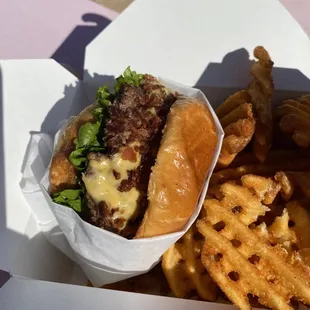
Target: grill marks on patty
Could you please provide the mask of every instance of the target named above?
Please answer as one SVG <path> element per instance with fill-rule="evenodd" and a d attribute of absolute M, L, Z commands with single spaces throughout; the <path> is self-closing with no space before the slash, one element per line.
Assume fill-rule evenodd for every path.
<path fill-rule="evenodd" d="M 90 215 L 90 222 L 95 225 L 120 234 L 126 237 L 133 237 L 137 226 L 137 222 L 147 207 L 147 189 L 151 167 L 154 163 L 159 145 L 162 130 L 170 107 L 176 99 L 175 95 L 167 94 L 164 86 L 160 84 L 155 78 L 149 75 L 145 75 L 140 87 L 128 85 L 124 85 L 116 97 L 110 109 L 110 118 L 106 121 L 105 138 L 108 154 L 89 154 L 88 158 L 94 160 L 100 160 L 100 156 L 111 157 L 117 153 L 122 152 L 122 159 L 128 160 L 133 162 L 137 161 L 137 153 L 141 154 L 141 163 L 137 169 L 127 171 L 127 179 L 123 179 L 117 189 L 121 192 L 127 192 L 135 187 L 139 192 L 138 205 L 138 212 L 135 213 L 135 217 L 128 221 L 119 217 L 113 219 L 113 214 L 117 211 L 115 206 L 110 206 L 104 201 L 97 203 L 88 195 L 86 197 Z M 98 173 L 92 169 L 88 168 L 85 175 L 89 175 Z M 118 180 L 120 176 L 117 171 L 113 171 L 114 178 Z M 132 147 L 133 142 L 138 144 Z"/>
<path fill-rule="evenodd" d="M 105 229 L 114 233 L 119 233 L 119 227 L 122 227 L 125 221 L 126 220 L 122 218 L 118 218 L 114 219 L 113 218 L 114 213 L 118 211 L 118 208 L 110 209 L 106 203 L 107 202 L 101 201 L 100 203 L 96 204 L 90 195 L 87 194 L 86 197 L 88 205 L 89 211 L 90 220 L 91 224 L 101 228 Z M 128 227 L 123 231 L 123 235 L 131 236 L 135 235 L 133 230 L 132 227 Z"/>
<path fill-rule="evenodd" d="M 126 85 L 113 104 L 110 111 L 110 118 L 107 122 L 106 127 L 106 142 L 109 150 L 112 154 L 118 151 L 120 147 L 125 146 L 135 141 L 140 141 L 140 150 L 143 154 L 148 142 L 152 137 L 152 133 L 157 131 L 161 123 L 161 120 L 157 114 L 152 114 L 151 110 L 147 110 L 153 107 L 147 105 L 143 91 L 141 88 Z"/>
<path fill-rule="evenodd" d="M 139 141 L 140 154 L 144 154 L 148 151 L 150 142 L 161 127 L 172 104 L 176 99 L 175 95 L 166 93 L 165 87 L 158 82 L 155 78 L 149 75 L 145 75 L 144 79 L 141 84 L 141 88 L 125 84 L 114 101 L 110 109 L 110 117 L 106 124 L 106 141 L 108 149 L 111 154 L 118 152 L 119 148 L 126 146 L 135 141 Z"/>

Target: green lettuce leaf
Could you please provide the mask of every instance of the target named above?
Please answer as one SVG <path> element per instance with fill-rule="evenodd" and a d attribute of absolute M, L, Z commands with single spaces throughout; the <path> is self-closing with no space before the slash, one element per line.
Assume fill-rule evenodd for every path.
<path fill-rule="evenodd" d="M 74 166 L 77 170 L 82 171 L 86 169 L 87 163 L 87 148 L 85 147 L 74 150 L 74 151 L 70 152 L 72 153 L 69 155 L 69 159 Z"/>
<path fill-rule="evenodd" d="M 52 198 L 54 202 L 62 205 L 70 207 L 76 211 L 77 212 L 82 212 L 83 208 L 84 192 L 82 189 L 67 189 L 53 195 Z"/>
<path fill-rule="evenodd" d="M 80 148 L 91 146 L 98 146 L 100 145 L 97 139 L 97 137 L 101 123 L 100 121 L 95 122 L 97 123 L 92 123 L 88 122 L 82 125 L 79 130 L 77 139 L 76 139 L 74 143 L 75 143 L 77 149 Z"/>
<path fill-rule="evenodd" d="M 93 114 L 97 119 L 98 121 L 99 119 L 99 122 L 102 117 L 104 112 L 104 108 L 99 106 L 100 107 L 98 107 L 93 110 Z"/>
<path fill-rule="evenodd" d="M 141 81 L 143 77 L 143 74 L 139 74 L 135 71 L 131 71 L 131 69 L 129 65 L 125 70 L 123 74 L 117 78 L 116 79 L 116 83 L 114 88 L 116 93 L 118 92 L 120 88 L 123 84 L 127 84 L 135 86 L 140 86 Z"/>
<path fill-rule="evenodd" d="M 69 159 L 74 166 L 77 170 L 82 171 L 86 169 L 88 160 L 87 159 L 87 153 L 91 151 L 95 152 L 104 151 L 104 145 L 98 141 L 98 137 L 101 125 L 100 120 L 95 123 L 91 123 L 89 122 L 82 125 L 79 130 L 77 139 L 75 141 L 76 149 L 69 154 Z"/>
<path fill-rule="evenodd" d="M 143 74 L 139 74 L 131 70 L 130 66 L 126 68 L 123 74 L 116 79 L 115 92 L 114 94 L 110 92 L 107 86 L 100 87 L 97 91 L 96 96 L 97 107 L 92 111 L 97 120 L 95 123 L 88 122 L 81 126 L 78 133 L 78 136 L 75 141 L 76 149 L 69 154 L 69 159 L 78 171 L 84 171 L 87 167 L 88 160 L 87 159 L 87 153 L 91 151 L 95 152 L 104 151 L 105 147 L 104 136 L 104 130 L 106 121 L 109 117 L 109 108 L 117 92 L 120 88 L 122 84 L 128 84 L 136 86 L 139 86 L 143 77 Z"/>
<path fill-rule="evenodd" d="M 92 148 L 97 150 L 101 150 L 100 146 L 100 142 L 98 140 L 98 136 L 101 124 L 101 121 L 97 121 L 96 123 L 92 123 L 88 122 L 82 125 L 79 130 L 78 135 L 74 142 L 77 148 L 69 154 L 69 159 L 74 166 L 77 170 L 82 171 L 86 169 L 87 165 L 87 155 L 88 151 Z"/>
<path fill-rule="evenodd" d="M 104 87 L 99 87 L 96 94 L 96 100 L 99 105 L 104 106 L 109 106 L 114 97 L 114 95 L 110 92 L 108 87 L 106 86 L 102 86 Z"/>

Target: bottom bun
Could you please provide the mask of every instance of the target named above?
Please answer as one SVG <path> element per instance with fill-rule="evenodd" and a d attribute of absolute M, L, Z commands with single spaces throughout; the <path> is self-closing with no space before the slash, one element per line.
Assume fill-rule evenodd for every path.
<path fill-rule="evenodd" d="M 149 205 L 135 238 L 145 238 L 181 231 L 194 211 L 208 171 L 218 142 L 216 127 L 212 116 L 208 108 L 202 101 L 192 98 L 185 98 L 177 101 L 172 107 L 168 115 L 167 121 L 160 147 L 157 156 L 156 163 L 152 169 L 148 189 L 148 195 Z"/>

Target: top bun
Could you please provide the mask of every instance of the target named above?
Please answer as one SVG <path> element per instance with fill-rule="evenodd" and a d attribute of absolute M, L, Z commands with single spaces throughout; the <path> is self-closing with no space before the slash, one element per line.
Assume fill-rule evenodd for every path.
<path fill-rule="evenodd" d="M 136 234 L 135 238 L 145 238 L 181 231 L 195 210 L 204 183 L 212 160 L 214 155 L 218 140 L 216 128 L 214 120 L 208 108 L 205 103 L 197 99 L 191 98 L 183 98 L 176 101 L 169 112 L 160 147 L 157 156 L 156 163 L 152 169 L 148 189 L 148 196 L 149 204 L 141 224 Z"/>

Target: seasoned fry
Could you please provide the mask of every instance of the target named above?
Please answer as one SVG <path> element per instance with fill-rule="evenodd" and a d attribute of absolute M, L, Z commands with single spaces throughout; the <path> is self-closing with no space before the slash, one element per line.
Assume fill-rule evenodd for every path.
<path fill-rule="evenodd" d="M 251 97 L 251 103 L 252 103 L 257 117 L 253 145 L 253 150 L 256 157 L 260 162 L 264 162 L 272 142 L 272 124 L 271 99 L 274 88 L 272 76 L 272 70 L 273 64 L 267 51 L 261 46 L 259 46 L 254 49 L 254 56 L 259 60 L 252 65 L 251 72 L 253 79 L 248 87 L 248 91 Z"/>
<path fill-rule="evenodd" d="M 301 250 L 300 249 L 299 254 L 300 256 L 303 261 L 306 265 L 310 267 L 310 248 L 305 248 Z"/>
<path fill-rule="evenodd" d="M 293 114 L 299 115 L 307 120 L 308 117 L 310 112 L 310 106 L 305 105 L 298 101 L 294 100 L 285 100 L 276 110 L 276 116 L 281 116 L 279 117 L 289 114 L 295 115 Z"/>
<path fill-rule="evenodd" d="M 308 94 L 304 95 L 303 95 L 298 99 L 297 99 L 298 101 L 309 106 L 310 104 L 310 95 Z"/>
<path fill-rule="evenodd" d="M 228 98 L 223 104 L 219 106 L 216 112 L 224 129 L 225 135 L 223 142 L 222 148 L 218 162 L 216 167 L 224 167 L 228 166 L 239 152 L 243 150 L 250 141 L 254 133 L 255 127 L 255 120 L 253 115 L 252 106 L 249 102 L 250 97 L 247 91 L 243 90 L 236 93 Z"/>
<path fill-rule="evenodd" d="M 278 244 L 285 248 L 286 250 L 291 251 L 293 246 L 297 243 L 297 239 L 295 234 L 293 230 L 289 228 L 289 222 L 290 220 L 288 211 L 284 208 L 282 215 L 275 218 L 274 223 L 273 221 L 272 225 L 267 228 L 268 233 L 268 237 L 266 238 L 270 243 L 270 244 L 274 245 Z"/>
<path fill-rule="evenodd" d="M 224 128 L 229 125 L 241 119 L 251 118 L 253 117 L 252 106 L 250 103 L 244 103 L 242 104 L 236 108 L 220 119 L 221 124 Z"/>
<path fill-rule="evenodd" d="M 215 111 L 218 117 L 218 118 L 222 118 L 243 103 L 250 102 L 251 98 L 247 90 L 241 90 L 228 97 L 226 101 L 218 107 L 217 107 Z"/>
<path fill-rule="evenodd" d="M 278 181 L 281 187 L 281 195 L 284 200 L 287 201 L 292 197 L 294 190 L 294 185 L 292 180 L 289 174 L 284 172 L 277 172 L 275 175 L 275 179 Z"/>
<path fill-rule="evenodd" d="M 225 136 L 223 140 L 222 150 L 221 151 L 217 165 L 217 167 L 226 167 L 232 162 L 236 155 L 244 149 L 250 141 L 253 135 L 254 131 L 255 123 L 254 118 L 241 119 L 234 123 L 224 128 Z"/>
<path fill-rule="evenodd" d="M 182 244 L 177 242 L 166 251 L 163 256 L 162 263 L 162 268 L 173 294 L 177 297 L 183 298 L 188 297 L 188 295 L 194 288 L 193 282 L 188 280 L 186 263 L 184 263 L 182 249 Z M 187 286 L 183 285 L 182 280 L 185 276 Z M 182 283 L 182 285 L 179 284 Z"/>
<path fill-rule="evenodd" d="M 305 95 L 296 100 L 287 100 L 282 103 L 276 110 L 276 116 L 280 118 L 279 125 L 280 128 L 283 132 L 292 134 L 292 138 L 298 146 L 306 148 L 310 146 L 310 106 L 309 95 Z"/>
<path fill-rule="evenodd" d="M 257 220 L 258 216 L 264 216 L 268 208 L 262 204 L 259 198 L 255 195 L 247 188 L 231 183 L 225 183 L 220 187 L 220 191 L 221 191 L 224 197 L 222 200 L 223 205 L 233 213 L 238 214 L 238 218 L 242 219 L 243 222 L 249 225 Z M 210 205 L 218 202 L 215 200 L 207 200 Z M 209 210 L 207 207 L 207 214 L 209 217 Z"/>
<path fill-rule="evenodd" d="M 281 186 L 281 192 L 282 198 L 286 201 L 290 200 L 294 193 L 295 189 L 300 189 L 304 197 L 309 198 L 310 198 L 310 171 L 304 171 L 296 172 L 290 171 L 286 171 L 284 172 L 280 172 L 276 173 L 275 178 L 280 184 Z"/>
<path fill-rule="evenodd" d="M 287 263 L 285 259 L 285 251 L 278 246 L 272 247 L 266 242 L 258 237 L 246 227 L 240 223 L 230 223 L 235 226 L 236 233 L 245 236 L 249 241 L 242 240 L 243 249 L 237 249 L 232 245 L 230 240 L 214 230 L 211 225 L 203 221 L 199 221 L 197 225 L 201 233 L 205 235 L 207 241 L 203 249 L 202 260 L 212 277 L 233 303 L 241 309 L 251 309 L 247 296 L 249 293 L 258 297 L 260 303 L 274 309 L 294 309 L 289 304 L 291 295 L 308 304 L 310 303 L 309 274 L 309 269 L 301 263 L 291 264 Z M 254 262 L 252 265 L 249 261 L 248 257 Z M 254 260 L 259 260 L 257 264 Z M 263 267 L 259 268 L 256 264 Z"/>
<path fill-rule="evenodd" d="M 267 239 L 273 237 L 273 241 L 282 243 L 289 242 L 294 242 L 294 235 L 288 227 L 288 216 L 285 210 L 281 218 L 277 219 L 268 232 L 265 225 L 260 225 L 262 234 L 258 234 L 259 226 L 254 229 L 249 228 L 266 209 L 257 195 L 253 196 L 256 201 L 249 200 L 250 189 L 234 184 L 234 190 L 226 191 L 222 189 L 228 186 L 232 187 L 230 183 L 225 183 L 220 187 L 224 197 L 221 201 L 214 199 L 207 199 L 204 205 L 208 214 L 204 219 L 197 222 L 198 231 L 205 236 L 205 242 L 202 253 L 202 261 L 212 277 L 233 303 L 241 309 L 251 309 L 247 295 L 256 295 L 261 304 L 273 309 L 293 309 L 290 305 L 290 299 L 294 297 L 306 304 L 310 304 L 310 269 L 299 259 L 296 253 L 289 254 L 281 245 L 272 246 Z M 244 216 L 248 209 L 252 212 L 251 216 Z M 241 213 L 233 211 L 241 205 Z"/>
<path fill-rule="evenodd" d="M 310 158 L 310 150 L 306 149 L 298 149 L 294 148 L 296 149 L 283 149 L 271 150 L 268 154 L 266 159 L 265 164 L 270 164 L 279 163 L 279 161 L 284 162 L 286 166 L 286 162 L 290 162 L 296 160 L 296 158 L 304 158 L 302 159 Z M 243 153 L 239 153 L 232 163 L 228 167 L 233 168 L 245 165 L 252 165 L 261 163 L 255 158 L 255 157 L 252 153 L 246 152 L 241 152 Z"/>
<path fill-rule="evenodd" d="M 305 171 L 301 172 L 295 172 L 291 173 L 293 180 L 295 183 L 301 190 L 303 194 L 306 198 L 310 198 L 310 171 Z"/>
<path fill-rule="evenodd" d="M 227 168 L 217 172 L 213 174 L 210 180 L 210 186 L 221 184 L 229 180 L 235 180 L 239 179 L 244 175 L 248 174 L 252 174 L 264 176 L 270 176 L 274 175 L 278 171 L 283 171 L 281 170 L 290 171 L 306 171 L 310 170 L 310 162 L 309 158 L 298 158 L 298 161 L 296 158 L 290 161 L 280 160 L 277 162 L 266 163 L 262 164 L 256 164 L 244 165 L 239 167 L 233 168 Z"/>
<path fill-rule="evenodd" d="M 275 182 L 269 178 L 265 178 L 260 176 L 247 174 L 249 175 L 244 175 L 241 179 L 243 186 L 247 188 L 251 188 L 260 199 L 263 203 L 268 205 L 272 203 L 279 192 L 281 188 L 280 184 L 279 184 Z"/>
<path fill-rule="evenodd" d="M 254 119 L 248 118 L 246 119 L 241 119 L 227 126 L 224 130 L 225 134 L 224 143 L 226 142 L 226 148 L 229 153 L 237 153 L 241 151 L 249 142 L 254 132 L 254 127 L 255 123 Z"/>
<path fill-rule="evenodd" d="M 296 234 L 297 238 L 297 246 L 299 250 L 299 254 L 304 263 L 310 267 L 310 216 L 307 210 L 307 206 L 304 201 L 298 200 L 293 200 L 295 201 L 290 201 L 285 205 L 288 210 L 291 224 L 292 228 Z"/>
<path fill-rule="evenodd" d="M 297 247 L 300 249 L 310 248 L 310 217 L 308 212 L 304 207 L 302 201 L 295 200 L 293 201 L 289 201 L 286 205 L 290 219 L 292 228 L 294 232 L 295 232 L 298 239 L 297 242 Z"/>
<path fill-rule="evenodd" d="M 214 283 L 200 260 L 203 238 L 198 232 L 195 226 L 193 226 L 188 231 L 179 241 L 169 248 L 163 256 L 162 263 L 162 268 L 168 281 L 170 287 L 175 296 L 180 298 L 189 297 L 194 291 L 199 299 L 212 301 L 216 300 L 217 294 L 217 287 Z"/>

